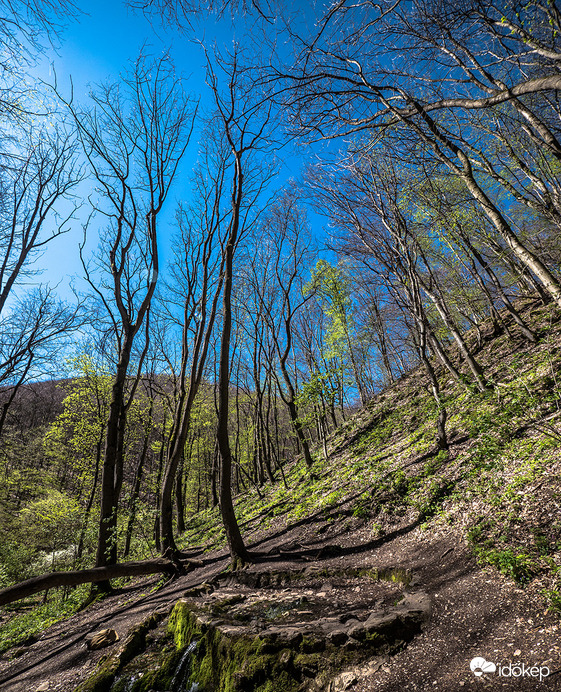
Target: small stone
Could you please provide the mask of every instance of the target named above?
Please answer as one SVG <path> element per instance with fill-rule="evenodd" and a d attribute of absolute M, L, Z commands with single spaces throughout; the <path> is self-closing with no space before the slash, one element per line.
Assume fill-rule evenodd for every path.
<path fill-rule="evenodd" d="M 316 596 L 322 598 L 326 597 L 326 595 L 327 595 L 325 591 L 321 591 L 316 593 Z"/>
<path fill-rule="evenodd" d="M 429 616 L 431 611 L 431 601 L 430 596 L 425 592 L 420 591 L 413 593 L 406 593 L 398 605 L 401 610 L 406 610 L 412 612 L 417 612 L 422 615 L 423 619 Z"/>
<path fill-rule="evenodd" d="M 513 656 L 516 657 L 520 656 L 521 655 L 521 651 L 522 650 L 518 649 L 515 651 L 514 652 Z"/>
<path fill-rule="evenodd" d="M 36 688 L 35 692 L 47 692 L 48 689 L 49 691 L 50 683 L 47 681 L 42 683 Z"/>
<path fill-rule="evenodd" d="M 347 630 L 348 636 L 359 641 L 365 638 L 366 634 L 366 630 L 363 623 L 359 623 L 354 625 Z"/>
<path fill-rule="evenodd" d="M 386 662 L 388 657 L 384 656 L 373 659 L 368 663 L 360 670 L 363 675 L 371 675 L 380 669 L 385 662 Z"/>
<path fill-rule="evenodd" d="M 203 583 L 197 586 L 191 588 L 185 591 L 183 595 L 186 597 L 197 597 L 203 594 L 211 594 L 214 590 L 213 586 L 207 582 L 203 582 Z"/>
<path fill-rule="evenodd" d="M 373 632 L 391 629 L 397 625 L 399 619 L 397 613 L 392 613 L 386 614 L 378 612 L 370 615 L 364 623 L 364 628 L 369 632 Z"/>
<path fill-rule="evenodd" d="M 91 650 L 96 650 L 112 644 L 119 640 L 119 634 L 113 629 L 104 629 L 96 633 L 90 638 L 87 641 L 87 647 Z"/>
<path fill-rule="evenodd" d="M 338 676 L 334 682 L 334 692 L 345 691 L 358 681 L 357 675 L 353 672 L 344 672 Z"/>
<path fill-rule="evenodd" d="M 282 639 L 286 641 L 290 646 L 296 646 L 300 644 L 303 638 L 302 632 L 295 628 L 287 628 L 282 631 Z"/>
<path fill-rule="evenodd" d="M 228 636 L 235 636 L 239 634 L 240 632 L 240 625 L 236 626 L 230 625 L 231 626 L 223 625 L 220 628 L 221 633 Z"/>

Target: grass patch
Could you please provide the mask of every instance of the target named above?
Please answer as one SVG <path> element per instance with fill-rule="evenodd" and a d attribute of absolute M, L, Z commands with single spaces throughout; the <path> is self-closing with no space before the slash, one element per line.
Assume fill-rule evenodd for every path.
<path fill-rule="evenodd" d="M 39 605 L 28 611 L 20 612 L 23 606 L 21 601 L 17 606 L 7 606 L 6 610 L 12 613 L 11 617 L 3 623 L 0 632 L 0 654 L 13 647 L 24 645 L 28 643 L 33 643 L 43 631 L 52 625 L 71 616 L 78 611 L 88 595 L 90 586 L 85 584 L 74 588 L 69 596 L 63 600 L 61 590 L 44 604 Z"/>

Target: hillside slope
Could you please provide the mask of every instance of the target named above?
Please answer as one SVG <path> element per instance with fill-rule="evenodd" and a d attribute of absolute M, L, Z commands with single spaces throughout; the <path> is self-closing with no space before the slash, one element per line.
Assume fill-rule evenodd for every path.
<path fill-rule="evenodd" d="M 337 690 L 453 690 L 475 687 L 494 689 L 561 689 L 558 625 L 561 606 L 561 477 L 561 378 L 561 322 L 553 309 L 528 303 L 526 315 L 542 337 L 537 345 L 511 340 L 506 333 L 483 342 L 477 356 L 494 388 L 484 395 L 449 380 L 440 372 L 449 418 L 450 450 L 437 452 L 434 441 L 436 410 L 423 370 L 418 369 L 386 390 L 340 427 L 330 441 L 327 460 L 319 450 L 312 473 L 296 461 L 274 487 L 237 498 L 236 509 L 243 533 L 257 561 L 247 567 L 237 589 L 263 572 L 325 574 L 328 582 L 306 583 L 306 588 L 323 619 L 338 606 L 355 613 L 364 583 L 336 580 L 351 570 L 387 570 L 408 575 L 403 592 L 420 588 L 432 601 L 432 616 L 415 637 L 386 653 L 348 669 Z M 0 671 L 0 688 L 17 692 L 47 681 L 52 689 L 71 689 L 90 674 L 97 658 L 83 651 L 83 633 L 112 625 L 122 634 L 147 614 L 147 599 L 138 597 L 138 587 L 127 596 L 121 593 L 56 626 L 26 650 L 16 663 L 3 662 Z M 217 509 L 191 517 L 183 540 L 186 550 L 198 546 L 203 566 L 148 598 L 149 608 L 168 607 L 190 587 L 217 579 L 228 564 Z M 497 672 L 477 677 L 470 669 L 470 661 L 478 656 L 497 664 Z M 45 660 L 46 642 L 61 639 L 70 643 L 49 660 Z M 518 676 L 516 663 L 543 672 Z M 383 607 L 390 608 L 393 592 L 389 592 Z"/>
<path fill-rule="evenodd" d="M 417 528 L 419 534 L 447 536 L 453 528 L 469 546 L 481 564 L 494 565 L 498 571 L 547 598 L 551 609 L 561 608 L 561 582 L 557 578 L 561 543 L 561 325 L 555 309 L 528 304 L 525 317 L 542 337 L 537 345 L 510 339 L 506 333 L 485 342 L 476 354 L 494 388 L 485 395 L 453 382 L 440 373 L 448 415 L 449 452 L 435 449 L 436 408 L 422 367 L 390 386 L 338 429 L 329 442 L 327 461 L 320 450 L 316 450 L 316 463 L 310 475 L 300 462 L 292 466 L 284 482 L 263 491 L 263 498 L 254 492 L 238 498 L 237 511 L 243 529 L 257 521 L 262 530 L 300 520 L 307 526 L 318 516 L 328 523 L 322 529 L 323 537 L 367 531 L 369 540 L 381 540 L 404 526 Z M 195 515 L 188 524 L 184 545 L 220 544 L 223 538 L 216 510 Z"/>

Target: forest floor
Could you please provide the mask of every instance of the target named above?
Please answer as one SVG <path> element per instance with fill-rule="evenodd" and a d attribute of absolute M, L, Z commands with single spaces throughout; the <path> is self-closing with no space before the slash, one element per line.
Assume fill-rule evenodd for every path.
<path fill-rule="evenodd" d="M 310 604 L 309 616 L 324 621 L 343 608 L 351 615 L 362 612 L 366 590 L 348 571 L 380 568 L 407 571 L 413 579 L 398 592 L 421 590 L 430 597 L 432 612 L 422 631 L 398 651 L 348 672 L 344 688 L 352 692 L 428 690 L 455 692 L 460 689 L 561 690 L 561 359 L 561 316 L 553 309 L 529 301 L 524 316 L 540 336 L 537 345 L 502 334 L 470 335 L 470 343 L 492 386 L 486 393 L 464 386 L 439 371 L 448 416 L 449 452 L 435 450 L 435 421 L 437 413 L 423 370 L 417 369 L 382 392 L 335 431 L 329 441 L 327 460 L 318 448 L 311 472 L 301 460 L 287 466 L 276 485 L 246 492 L 236 499 L 236 512 L 245 540 L 257 559 L 243 571 L 245 581 L 260 572 L 322 572 L 339 577 L 290 583 L 290 594 L 300 588 Z M 44 631 L 38 640 L 8 651 L 0 657 L 0 688 L 3 692 L 70 691 L 91 674 L 100 660 L 119 644 L 92 653 L 86 647 L 87 634 L 113 627 L 121 637 L 155 610 L 168 610 L 193 586 L 227 577 L 229 561 L 217 508 L 197 513 L 190 518 L 181 544 L 204 565 L 162 587 L 157 577 L 133 582 L 102 601 Z M 397 595 L 395 583 L 371 590 L 383 607 Z M 478 656 L 494 664 L 497 670 L 476 676 L 469 663 Z M 466 368 L 457 354 L 451 352 L 457 366 Z"/>
<path fill-rule="evenodd" d="M 350 566 L 363 568 L 390 567 L 411 570 L 415 578 L 415 588 L 422 587 L 432 598 L 432 615 L 422 632 L 397 654 L 378 664 L 375 670 L 357 670 L 348 680 L 348 689 L 357 691 L 435 690 L 449 692 L 460 689 L 561 690 L 561 624 L 557 615 L 546 611 L 543 605 L 528 588 L 521 588 L 492 568 L 478 567 L 471 553 L 452 529 L 445 533 L 426 532 L 413 524 L 404 523 L 382 539 L 371 540 L 366 527 L 349 531 L 345 525 L 318 516 L 278 531 L 258 532 L 249 545 L 260 557 L 246 572 L 301 570 L 316 567 L 336 571 Z M 91 674 L 99 660 L 119 644 L 91 653 L 86 647 L 86 634 L 113 627 L 123 639 L 128 630 L 155 611 L 166 610 L 192 586 L 211 581 L 228 567 L 228 557 L 224 550 L 205 554 L 203 566 L 151 593 L 158 579 L 140 580 L 67 620 L 53 626 L 14 661 L 5 656 L 0 665 L 0 689 L 4 692 L 32 692 L 39 689 L 70 691 Z M 549 668 L 549 675 L 543 679 L 498 677 L 497 673 L 477 677 L 470 671 L 470 660 L 479 656 L 502 666 L 516 663 Z M 332 612 L 330 596 L 323 583 L 317 590 L 323 589 L 325 614 Z M 338 557 L 321 556 L 330 553 L 329 546 L 337 546 Z M 357 601 L 362 594 L 355 590 Z"/>

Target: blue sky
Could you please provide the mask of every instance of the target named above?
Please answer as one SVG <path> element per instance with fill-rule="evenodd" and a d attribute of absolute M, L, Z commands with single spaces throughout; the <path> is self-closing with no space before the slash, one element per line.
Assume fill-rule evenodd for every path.
<path fill-rule="evenodd" d="M 75 101 L 86 103 L 91 88 L 100 83 L 116 80 L 143 48 L 154 55 L 158 55 L 167 50 L 172 50 L 178 71 L 189 78 L 188 87 L 195 94 L 203 90 L 204 86 L 203 56 L 199 47 L 177 32 L 167 28 L 152 25 L 145 16 L 126 7 L 125 3 L 108 0 L 96 2 L 79 3 L 86 13 L 69 23 L 61 36 L 61 43 L 56 50 L 47 50 L 34 72 L 47 82 L 52 83 L 56 75 L 58 87 L 64 94 L 69 95 L 72 84 Z M 78 252 L 78 244 L 82 239 L 82 214 L 79 213 L 69 232 L 51 243 L 40 262 L 44 269 L 39 280 L 60 286 L 58 292 L 66 296 L 71 278 L 82 273 Z M 175 199 L 170 198 L 166 212 L 169 222 L 173 219 Z M 94 249 L 97 243 L 94 234 L 90 233 L 89 246 Z M 89 190 L 85 185 L 83 194 L 87 195 Z M 188 166 L 184 166 L 184 174 L 188 173 Z M 84 217 L 88 210 L 84 207 Z"/>
<path fill-rule="evenodd" d="M 62 35 L 61 46 L 55 51 L 48 49 L 34 72 L 46 81 L 53 82 L 55 72 L 60 91 L 69 94 L 71 77 L 77 102 L 87 100 L 89 86 L 117 79 L 128 63 L 136 58 L 142 48 L 156 56 L 170 50 L 178 72 L 188 79 L 186 88 L 196 96 L 202 95 L 202 105 L 209 96 L 205 93 L 205 60 L 201 48 L 191 37 L 227 46 L 243 35 L 245 28 L 243 20 L 239 17 L 234 24 L 229 18 L 216 24 L 212 17 L 199 20 L 188 34 L 155 21 L 151 23 L 147 17 L 126 7 L 124 2 L 105 0 L 94 2 L 88 1 L 77 4 L 86 12 L 68 24 Z M 71 231 L 51 244 L 39 262 L 45 268 L 40 280 L 59 285 L 59 293 L 66 296 L 71 276 L 82 274 L 78 253 L 78 244 L 82 237 L 82 225 L 79 217 L 72 225 Z M 177 201 L 189 194 L 186 180 L 196 157 L 197 139 L 196 134 L 184 163 L 173 196 L 169 198 L 165 218 L 171 226 Z M 302 159 L 284 151 L 282 179 L 299 176 L 302 166 Z M 163 240 L 170 235 L 171 228 L 164 229 L 162 235 L 162 265 L 170 257 L 169 247 Z M 323 219 L 312 214 L 310 218 L 318 235 L 322 233 Z M 95 237 L 90 238 L 89 247 L 96 247 Z M 309 7 L 309 3 L 303 2 L 303 6 Z M 294 8 L 301 3 L 295 1 Z"/>

